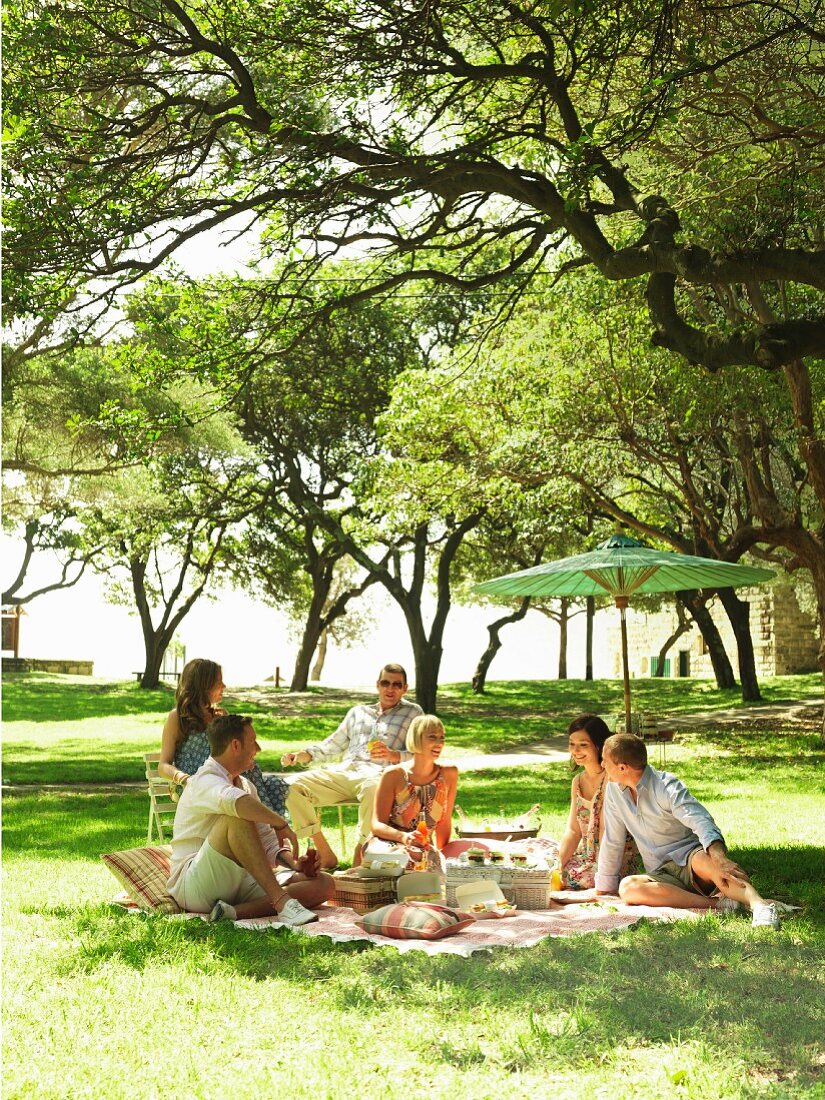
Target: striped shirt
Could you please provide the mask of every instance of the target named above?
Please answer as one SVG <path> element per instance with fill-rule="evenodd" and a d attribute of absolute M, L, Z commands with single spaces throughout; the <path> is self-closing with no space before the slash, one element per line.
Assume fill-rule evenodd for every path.
<path fill-rule="evenodd" d="M 307 749 L 312 755 L 312 763 L 320 763 L 340 756 L 345 764 L 376 763 L 382 766 L 388 765 L 390 761 L 383 762 L 371 761 L 367 745 L 372 740 L 381 740 L 392 751 L 399 752 L 402 760 L 409 759 L 412 754 L 406 751 L 406 736 L 408 728 L 413 718 L 423 713 L 422 708 L 414 703 L 402 700 L 393 707 L 382 711 L 380 703 L 357 705 L 349 710 L 339 727 L 323 741 L 308 745 Z"/>

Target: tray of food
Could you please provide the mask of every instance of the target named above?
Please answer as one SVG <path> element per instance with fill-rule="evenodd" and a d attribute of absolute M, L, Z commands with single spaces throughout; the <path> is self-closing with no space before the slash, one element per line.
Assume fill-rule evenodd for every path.
<path fill-rule="evenodd" d="M 515 905 L 507 899 L 497 884 L 490 880 L 480 880 L 459 886 L 456 890 L 456 907 L 463 911 L 470 913 L 475 919 L 483 919 L 498 918 L 514 915 L 517 910 Z"/>

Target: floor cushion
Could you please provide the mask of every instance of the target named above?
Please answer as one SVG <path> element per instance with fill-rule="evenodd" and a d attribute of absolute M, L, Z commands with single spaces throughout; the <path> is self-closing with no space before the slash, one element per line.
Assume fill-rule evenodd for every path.
<path fill-rule="evenodd" d="M 387 905 L 365 914 L 356 921 L 365 931 L 373 934 L 402 939 L 424 939 L 435 940 L 455 933 L 475 921 L 456 911 L 435 904 L 411 902 Z"/>
<path fill-rule="evenodd" d="M 171 846 L 165 846 L 134 848 L 101 855 L 103 862 L 129 895 L 141 909 L 170 914 L 183 912 L 181 908 L 166 890 L 170 866 Z"/>

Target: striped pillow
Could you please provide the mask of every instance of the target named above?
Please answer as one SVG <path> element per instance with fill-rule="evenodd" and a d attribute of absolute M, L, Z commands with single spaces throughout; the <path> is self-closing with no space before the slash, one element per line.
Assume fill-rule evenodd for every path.
<path fill-rule="evenodd" d="M 440 906 L 426 903 L 398 903 L 384 906 L 362 916 L 356 921 L 367 933 L 402 939 L 417 938 L 434 940 L 457 932 L 474 922 L 472 918 L 468 918 L 454 910 Z"/>
<path fill-rule="evenodd" d="M 170 914 L 183 912 L 181 908 L 166 890 L 170 866 L 171 846 L 136 848 L 100 855 L 109 870 L 141 909 Z"/>

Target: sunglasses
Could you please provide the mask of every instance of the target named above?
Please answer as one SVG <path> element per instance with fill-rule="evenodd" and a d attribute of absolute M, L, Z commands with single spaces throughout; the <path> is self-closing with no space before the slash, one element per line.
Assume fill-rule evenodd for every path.
<path fill-rule="evenodd" d="M 392 681 L 383 679 L 379 681 L 379 687 L 384 689 L 389 688 L 403 689 L 405 685 L 402 681 Z"/>

